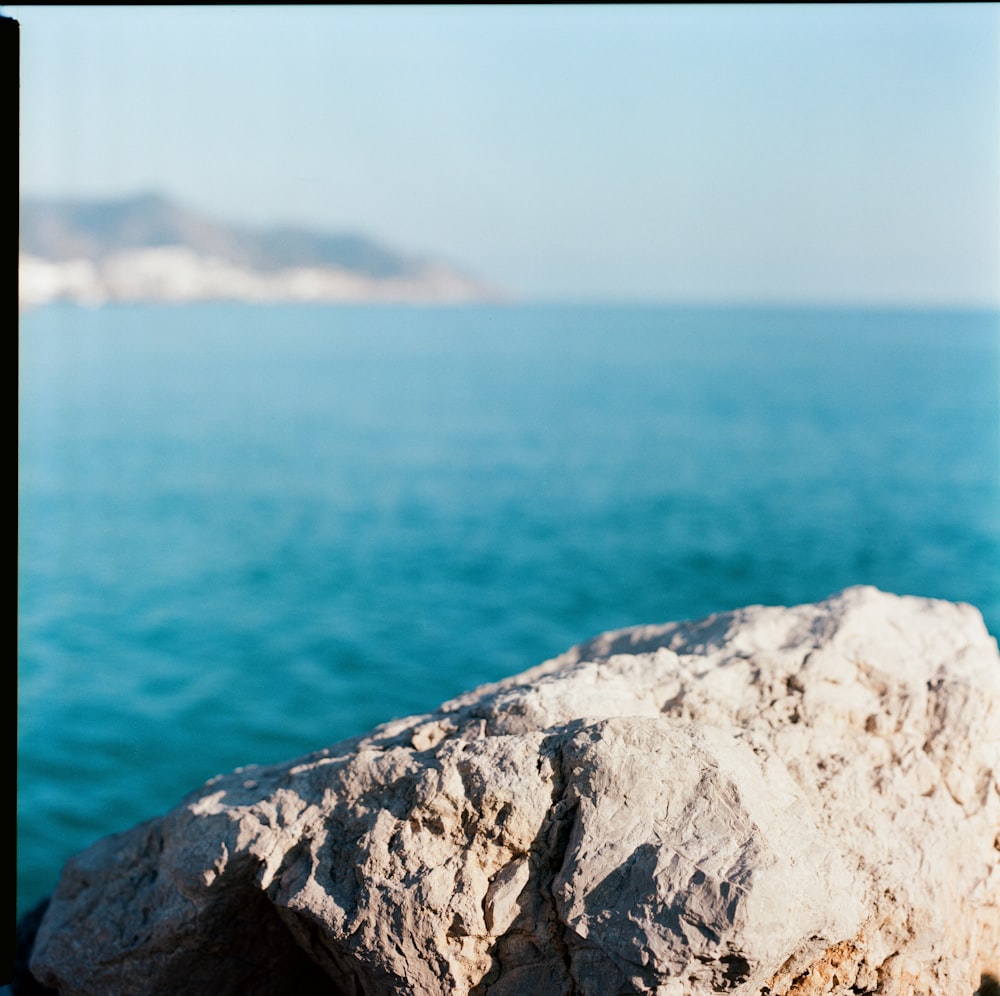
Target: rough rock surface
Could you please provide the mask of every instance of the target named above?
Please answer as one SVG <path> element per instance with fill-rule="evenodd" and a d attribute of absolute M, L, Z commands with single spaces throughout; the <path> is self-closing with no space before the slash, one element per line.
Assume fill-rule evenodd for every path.
<path fill-rule="evenodd" d="M 165 816 L 99 842 L 69 863 L 37 934 L 31 966 L 37 980 L 65 994 L 200 993 L 479 994 L 491 996 L 730 993 L 804 996 L 817 993 L 961 994 L 988 990 L 1000 969 L 1000 657 L 975 608 L 854 587 L 820 604 L 785 608 L 753 607 L 703 620 L 611 632 L 515 678 L 462 695 L 431 714 L 399 720 L 281 767 L 247 768 L 213 780 Z"/>

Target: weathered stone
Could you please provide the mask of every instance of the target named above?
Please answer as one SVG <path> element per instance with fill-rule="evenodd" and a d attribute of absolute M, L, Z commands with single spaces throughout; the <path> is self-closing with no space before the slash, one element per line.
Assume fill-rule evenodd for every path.
<path fill-rule="evenodd" d="M 972 607 L 854 588 L 817 605 L 749 608 L 703 620 L 608 633 L 520 676 L 464 694 L 428 715 L 396 721 L 287 765 L 244 769 L 213 780 L 164 817 L 102 841 L 69 863 L 37 933 L 31 968 L 38 980 L 64 994 L 209 993 L 476 994 L 480 996 L 737 993 L 969 994 L 1000 975 L 1000 656 Z"/>

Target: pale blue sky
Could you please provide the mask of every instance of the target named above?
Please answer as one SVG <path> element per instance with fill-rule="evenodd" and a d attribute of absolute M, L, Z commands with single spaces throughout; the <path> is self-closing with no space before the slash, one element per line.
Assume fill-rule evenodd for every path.
<path fill-rule="evenodd" d="M 441 256 L 524 296 L 548 298 L 1000 304 L 1000 4 L 859 5 L 342 7 L 338 6 L 81 7 L 3 6 L 22 23 L 21 185 L 24 195 L 106 196 L 156 189 L 223 219 L 248 222 L 282 221 L 365 231 L 398 248 Z"/>

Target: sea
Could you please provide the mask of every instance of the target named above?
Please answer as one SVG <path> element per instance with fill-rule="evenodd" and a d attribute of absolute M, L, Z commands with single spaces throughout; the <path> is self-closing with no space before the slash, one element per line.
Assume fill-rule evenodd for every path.
<path fill-rule="evenodd" d="M 1000 634 L 1000 315 L 995 311 L 529 304 L 408 307 L 214 304 L 46 306 L 21 314 L 19 338 L 17 797 L 17 911 L 21 914 L 53 891 L 64 861 L 99 838 L 160 814 L 211 777 L 239 766 L 287 761 L 396 717 L 425 712 L 464 690 L 517 673 L 607 629 L 704 616 L 750 604 L 788 605 L 820 600 L 850 585 L 973 603 L 994 635 Z"/>

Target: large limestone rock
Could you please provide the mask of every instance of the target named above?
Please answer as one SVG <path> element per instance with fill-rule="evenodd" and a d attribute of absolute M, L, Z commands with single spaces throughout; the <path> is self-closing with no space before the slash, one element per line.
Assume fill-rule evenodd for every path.
<path fill-rule="evenodd" d="M 803 996 L 816 993 L 963 994 L 988 990 L 1000 967 L 1000 657 L 976 609 L 855 587 L 821 604 L 784 608 L 753 607 L 696 621 L 608 633 L 515 678 L 468 693 L 428 715 L 401 720 L 280 767 L 246 768 L 213 780 L 164 817 L 102 841 L 68 864 L 36 937 L 31 972 L 62 994 L 479 994 L 492 996 L 729 993 Z"/>

